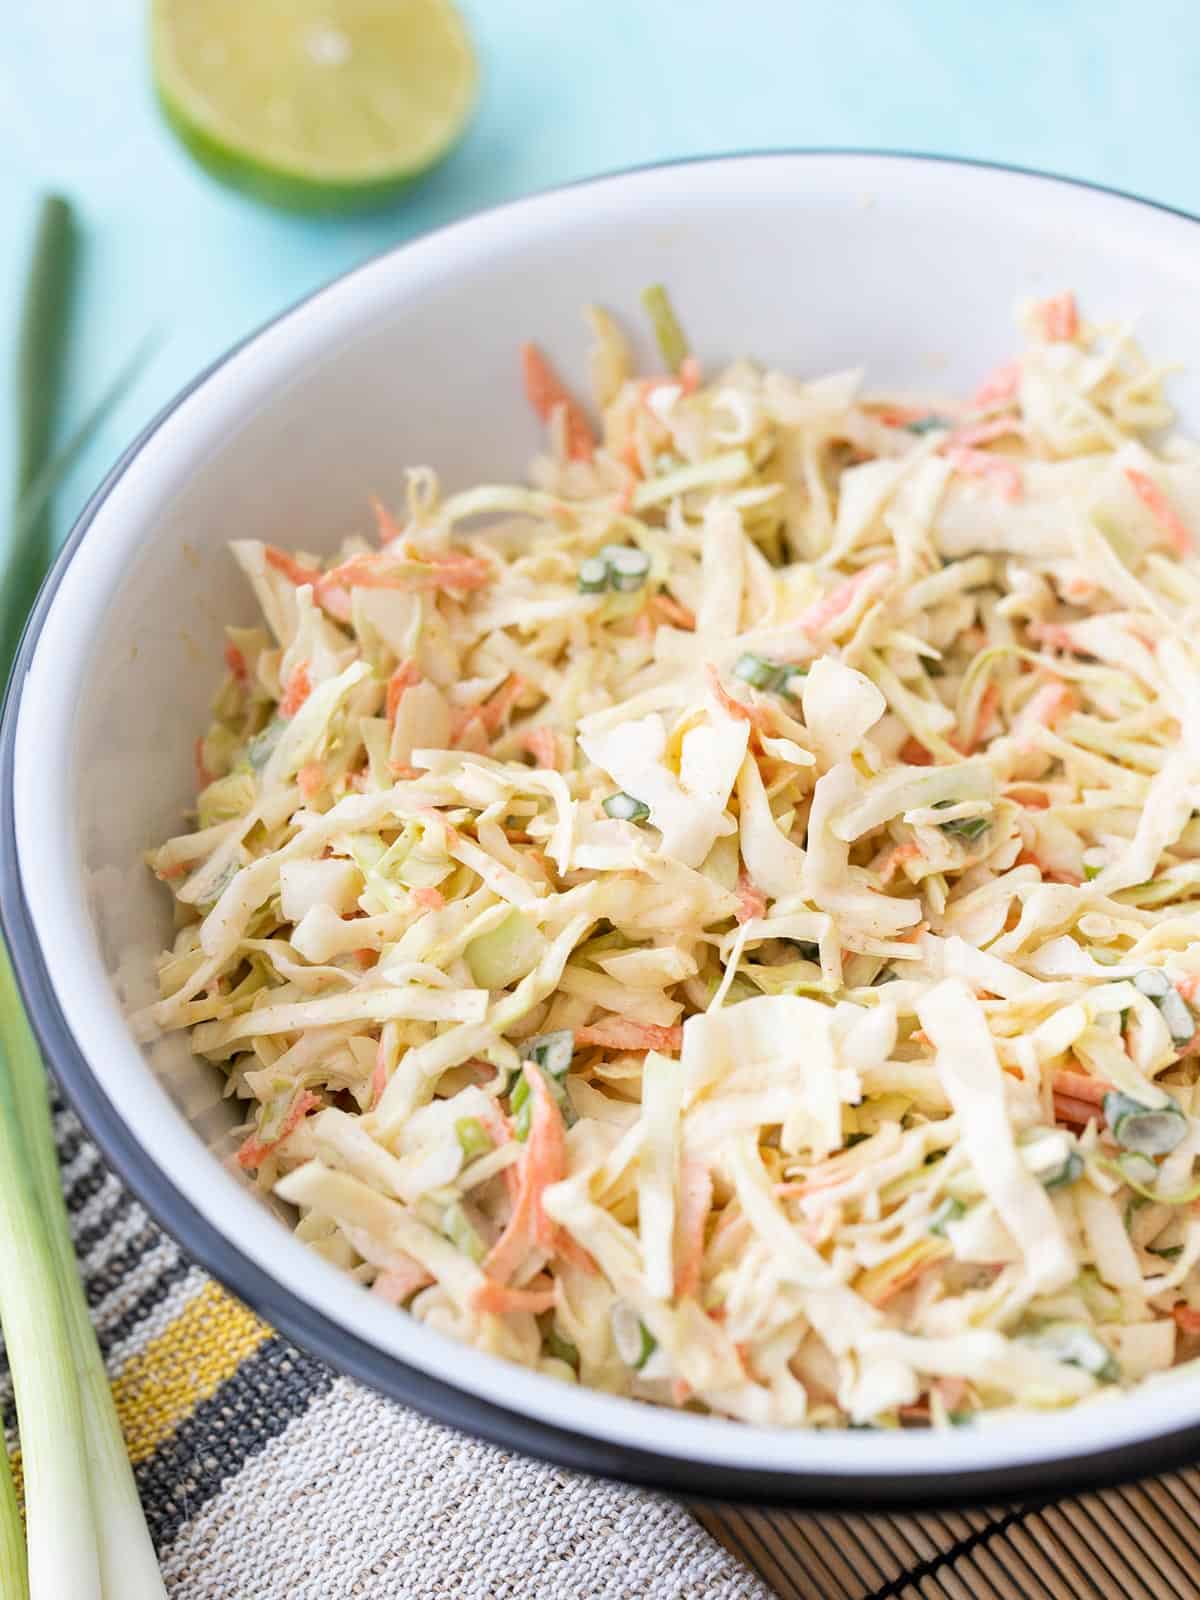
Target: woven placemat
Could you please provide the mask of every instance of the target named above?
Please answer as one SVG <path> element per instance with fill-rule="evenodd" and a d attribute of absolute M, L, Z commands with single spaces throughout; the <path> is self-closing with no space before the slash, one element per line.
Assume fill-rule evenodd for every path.
<path fill-rule="evenodd" d="M 682 1506 L 662 1497 L 546 1467 L 457 1434 L 351 1383 L 290 1345 L 192 1265 L 108 1170 L 69 1109 L 56 1108 L 56 1126 L 64 1183 L 89 1301 L 171 1600 L 706 1600 L 1087 1600 L 1200 1597 L 1200 1472 L 1191 1471 L 1054 1505 L 878 1517 Z M 17 1437 L 7 1368 L 0 1366 L 0 1406 L 13 1455 Z"/>

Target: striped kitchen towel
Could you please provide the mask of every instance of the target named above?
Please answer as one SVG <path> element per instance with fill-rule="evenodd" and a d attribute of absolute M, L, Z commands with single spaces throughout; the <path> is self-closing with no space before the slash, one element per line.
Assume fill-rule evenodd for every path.
<path fill-rule="evenodd" d="M 89 1299 L 171 1600 L 653 1600 L 955 1600 L 1159 1600 L 1200 1596 L 1200 1471 L 1051 1505 L 884 1517 L 843 1514 L 809 1517 L 767 1510 L 695 1507 L 544 1466 L 454 1433 L 349 1382 L 287 1343 L 190 1263 L 106 1168 L 69 1109 L 57 1108 L 56 1126 L 68 1202 Z M 0 1374 L 0 1399 L 11 1449 L 16 1441 L 7 1369 Z"/>
<path fill-rule="evenodd" d="M 678 1505 L 663 1497 L 590 1480 L 495 1449 L 426 1420 L 335 1374 L 289 1344 L 192 1265 L 107 1169 L 71 1112 L 59 1106 L 55 1118 L 64 1183 L 88 1295 L 150 1527 L 172 1600 L 545 1600 L 771 1600 L 766 1585 Z M 7 1368 L 0 1393 L 10 1450 L 17 1441 Z"/>

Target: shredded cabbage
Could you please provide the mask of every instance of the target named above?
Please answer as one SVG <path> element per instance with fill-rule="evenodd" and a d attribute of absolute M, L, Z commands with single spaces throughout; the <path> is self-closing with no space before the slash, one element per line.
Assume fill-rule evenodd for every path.
<path fill-rule="evenodd" d="M 597 430 L 532 345 L 524 352 L 530 396 L 549 430 L 528 486 L 482 485 L 444 499 L 430 470 L 410 473 L 405 504 L 328 561 L 249 539 L 232 547 L 262 611 L 262 627 L 227 630 L 226 677 L 197 750 L 193 824 L 148 856 L 175 899 L 177 931 L 138 1031 L 185 1030 L 247 1111 L 236 1158 L 261 1187 L 298 1208 L 300 1235 L 384 1299 L 454 1336 L 567 1381 L 765 1424 L 956 1424 L 982 1412 L 1077 1404 L 1195 1357 L 1200 1336 L 1200 1117 L 1194 1001 L 1200 992 L 1200 448 L 1173 435 L 1159 375 L 1125 328 L 1083 324 L 1069 294 L 1021 309 L 1024 349 L 967 400 L 872 393 L 858 371 L 800 379 L 741 362 L 706 379 L 661 287 L 647 300 L 672 371 L 640 377 L 615 318 L 589 307 Z"/>

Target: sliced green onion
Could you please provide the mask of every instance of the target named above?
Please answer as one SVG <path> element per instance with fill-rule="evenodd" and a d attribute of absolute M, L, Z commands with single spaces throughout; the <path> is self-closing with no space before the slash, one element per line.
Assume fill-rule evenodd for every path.
<path fill-rule="evenodd" d="M 671 372 L 677 372 L 690 352 L 688 341 L 678 321 L 666 288 L 659 282 L 646 287 L 641 294 L 642 304 L 652 323 L 656 339 L 665 364 Z"/>
<path fill-rule="evenodd" d="M 642 587 L 650 570 L 650 558 L 645 552 L 633 546 L 615 551 L 609 563 L 612 586 L 620 592 L 632 592 Z"/>
<path fill-rule="evenodd" d="M 1159 1009 L 1173 1042 L 1177 1045 L 1188 1044 L 1196 1034 L 1195 1017 L 1165 972 L 1157 968 L 1147 968 L 1137 973 L 1133 981 L 1138 991 L 1150 998 Z"/>
<path fill-rule="evenodd" d="M 514 1120 L 514 1131 L 517 1139 L 523 1142 L 528 1138 L 532 1108 L 529 1085 L 523 1072 L 518 1078 L 510 1096 L 510 1114 Z"/>
<path fill-rule="evenodd" d="M 1109 1348 L 1087 1328 L 1078 1324 L 1063 1323 L 1049 1325 L 1040 1330 L 1035 1341 L 1038 1346 L 1064 1363 L 1081 1368 L 1103 1382 L 1115 1382 L 1121 1377 L 1118 1363 Z"/>
<path fill-rule="evenodd" d="M 458 1249 L 476 1263 L 481 1262 L 486 1254 L 484 1243 L 467 1216 L 461 1202 L 455 1202 L 446 1208 L 442 1218 L 442 1232 Z"/>
<path fill-rule="evenodd" d="M 456 1120 L 455 1127 L 456 1135 L 465 1160 L 469 1162 L 490 1151 L 494 1148 L 493 1140 L 478 1118 L 465 1117 Z"/>
<path fill-rule="evenodd" d="M 636 1370 L 641 1370 L 657 1347 L 656 1341 L 632 1308 L 623 1301 L 613 1307 L 611 1319 L 614 1342 L 621 1360 L 628 1366 Z"/>
<path fill-rule="evenodd" d="M 574 1035 L 572 1030 L 564 1029 L 540 1036 L 527 1042 L 525 1049 L 525 1058 L 532 1061 L 555 1079 L 561 1079 L 570 1069 L 574 1053 Z"/>
<path fill-rule="evenodd" d="M 545 1339 L 547 1350 L 550 1355 L 578 1371 L 579 1365 L 579 1353 L 577 1347 L 571 1342 L 560 1335 L 555 1327 L 551 1328 Z"/>
<path fill-rule="evenodd" d="M 966 1208 L 962 1201 L 947 1195 L 931 1214 L 927 1231 L 940 1237 L 945 1237 L 947 1225 L 962 1218 L 965 1214 Z"/>
<path fill-rule="evenodd" d="M 961 839 L 966 842 L 972 842 L 987 832 L 991 825 L 990 819 L 985 816 L 953 819 L 937 825 L 944 834 Z M 934 802 L 934 809 L 945 809 L 961 803 L 955 799 L 948 799 Z"/>
<path fill-rule="evenodd" d="M 917 418 L 903 424 L 904 430 L 916 435 L 923 435 L 933 431 L 949 429 L 951 425 L 948 420 L 934 414 L 923 417 Z"/>
<path fill-rule="evenodd" d="M 1147 1155 L 1134 1151 L 1125 1151 L 1117 1160 L 1116 1164 L 1123 1176 L 1131 1183 L 1135 1183 L 1143 1187 L 1151 1187 L 1158 1179 L 1158 1168 L 1155 1162 Z"/>
<path fill-rule="evenodd" d="M 609 570 L 606 562 L 598 557 L 591 557 L 582 562 L 578 570 L 578 592 L 588 594 L 605 592 L 609 586 Z"/>
<path fill-rule="evenodd" d="M 1167 1194 L 1143 1183 L 1115 1161 L 1102 1158 L 1098 1163 L 1099 1167 L 1118 1180 L 1127 1184 L 1134 1192 L 1135 1200 L 1131 1201 L 1128 1210 L 1132 1212 L 1148 1202 L 1173 1207 L 1189 1205 L 1200 1198 L 1200 1180 L 1195 1180 L 1182 1190 Z"/>
<path fill-rule="evenodd" d="M 776 665 L 763 657 L 750 653 L 743 653 L 734 664 L 733 671 L 734 676 L 760 689 L 769 689 L 774 682 L 778 671 Z"/>
<path fill-rule="evenodd" d="M 650 815 L 650 809 L 644 802 L 624 792 L 618 792 L 603 799 L 602 808 L 611 819 L 641 822 L 647 820 Z"/>
<path fill-rule="evenodd" d="M 1047 1174 L 1040 1176 L 1043 1187 L 1049 1191 L 1068 1186 L 1078 1180 L 1083 1175 L 1084 1163 L 1082 1158 L 1076 1151 L 1071 1151 L 1061 1165 Z"/>
<path fill-rule="evenodd" d="M 270 759 L 287 725 L 286 719 L 274 716 L 262 730 L 248 741 L 246 748 L 246 759 L 250 767 L 256 772 L 261 772 Z"/>
<path fill-rule="evenodd" d="M 1105 1095 L 1103 1106 L 1104 1114 L 1118 1144 L 1125 1150 L 1148 1156 L 1164 1155 L 1175 1149 L 1188 1132 L 1188 1119 L 1174 1100 L 1160 1108 L 1148 1108 L 1123 1093 L 1114 1090 Z"/>
<path fill-rule="evenodd" d="M 1196 1025 L 1194 1015 L 1177 990 L 1173 989 L 1157 1004 L 1174 1045 L 1185 1045 L 1192 1040 L 1196 1032 Z"/>
<path fill-rule="evenodd" d="M 1166 996 L 1172 989 L 1172 985 L 1166 974 L 1161 969 L 1147 968 L 1137 973 L 1133 981 L 1136 988 L 1143 994 L 1157 1002 Z"/>
<path fill-rule="evenodd" d="M 783 694 L 791 698 L 796 698 L 798 682 L 807 676 L 807 669 L 796 664 L 775 662 L 754 653 L 747 652 L 739 656 L 732 669 L 734 676 L 761 690 Z"/>
<path fill-rule="evenodd" d="M 1099 866 L 1084 862 L 1083 868 L 1085 881 L 1091 881 L 1098 877 L 1100 873 L 1103 869 Z"/>
<path fill-rule="evenodd" d="M 1168 1261 L 1175 1261 L 1183 1252 L 1183 1244 L 1158 1248 L 1151 1246 L 1147 1247 L 1148 1252 Z"/>

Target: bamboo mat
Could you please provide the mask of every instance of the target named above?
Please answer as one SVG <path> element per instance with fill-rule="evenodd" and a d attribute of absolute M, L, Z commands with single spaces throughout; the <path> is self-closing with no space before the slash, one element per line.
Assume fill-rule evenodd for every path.
<path fill-rule="evenodd" d="M 815 1515 L 724 1507 L 691 1507 L 698 1520 L 724 1547 L 759 1574 L 781 1600 L 1167 1600 L 1200 1598 L 1200 1471 L 1191 1469 L 1129 1486 L 1035 1506 L 881 1516 Z"/>

